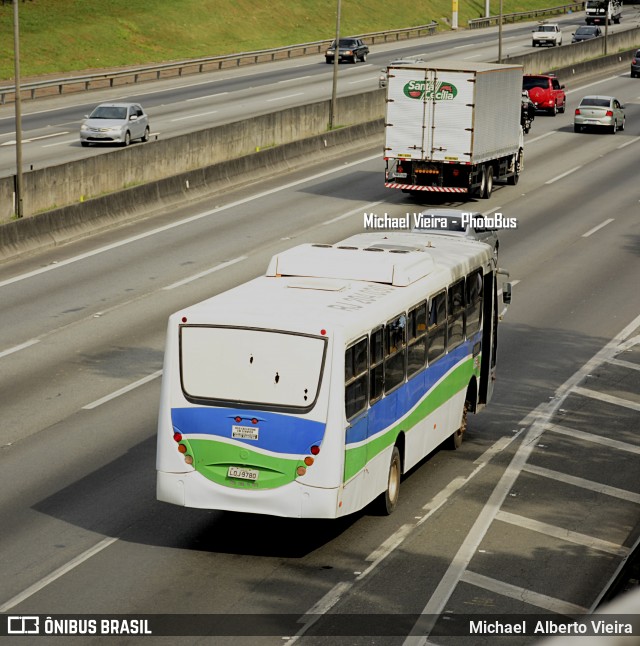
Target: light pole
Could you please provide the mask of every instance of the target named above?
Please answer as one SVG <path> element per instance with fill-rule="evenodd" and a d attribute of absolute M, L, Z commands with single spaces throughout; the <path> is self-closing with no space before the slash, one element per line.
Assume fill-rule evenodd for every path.
<path fill-rule="evenodd" d="M 15 99 L 14 103 L 15 107 L 16 137 L 16 170 L 15 193 L 15 213 L 17 218 L 23 217 L 22 204 L 22 138 L 21 115 L 20 65 L 19 44 L 18 0 L 13 0 L 14 14 L 13 12 L 14 26 L 15 92 Z"/>
<path fill-rule="evenodd" d="M 332 96 L 331 100 L 329 120 L 329 130 L 333 129 L 336 117 L 337 97 L 337 80 L 338 76 L 339 54 L 340 23 L 341 7 L 341 0 L 337 0 L 336 32 L 334 53 L 333 68 Z"/>
<path fill-rule="evenodd" d="M 503 0 L 500 0 L 499 5 L 498 40 L 498 63 L 502 63 L 502 33 L 503 11 Z"/>

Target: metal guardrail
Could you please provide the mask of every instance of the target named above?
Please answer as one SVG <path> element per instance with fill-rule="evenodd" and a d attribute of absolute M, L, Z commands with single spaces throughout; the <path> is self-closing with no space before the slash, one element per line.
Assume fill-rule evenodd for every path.
<path fill-rule="evenodd" d="M 200 73 L 262 62 L 267 62 L 323 52 L 335 39 L 329 39 L 265 50 L 202 58 L 141 67 L 129 68 L 78 76 L 45 80 L 21 84 L 21 99 L 33 99 L 45 95 L 51 96 L 55 92 L 60 95 L 67 92 L 106 88 L 162 78 L 180 77 L 186 74 Z M 433 35 L 436 31 L 438 23 L 434 21 L 426 25 L 387 31 L 374 32 L 357 36 L 369 44 L 388 42 Z M 0 105 L 15 100 L 15 85 L 0 87 Z"/>
<path fill-rule="evenodd" d="M 562 13 L 567 13 L 584 10 L 585 2 L 577 2 L 572 4 L 542 9 L 533 10 L 525 12 L 510 13 L 501 15 L 503 23 L 514 22 L 523 19 L 534 18 Z M 498 25 L 501 16 L 495 15 L 476 19 L 472 19 L 468 21 L 468 28 L 475 29 Z"/>

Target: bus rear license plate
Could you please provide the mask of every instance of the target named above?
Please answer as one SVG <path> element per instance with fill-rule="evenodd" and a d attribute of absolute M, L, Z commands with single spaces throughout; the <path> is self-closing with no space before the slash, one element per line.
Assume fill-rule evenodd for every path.
<path fill-rule="evenodd" d="M 228 469 L 228 477 L 249 480 L 253 481 L 257 481 L 259 473 L 259 471 L 252 469 L 230 466 Z"/>

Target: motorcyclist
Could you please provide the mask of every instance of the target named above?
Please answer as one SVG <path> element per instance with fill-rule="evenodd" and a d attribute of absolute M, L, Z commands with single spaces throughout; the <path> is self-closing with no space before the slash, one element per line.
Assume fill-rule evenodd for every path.
<path fill-rule="evenodd" d="M 531 128 L 532 123 L 535 117 L 535 113 L 536 109 L 534 104 L 529 95 L 527 90 L 522 90 L 521 107 L 521 123 L 524 134 L 528 133 Z"/>

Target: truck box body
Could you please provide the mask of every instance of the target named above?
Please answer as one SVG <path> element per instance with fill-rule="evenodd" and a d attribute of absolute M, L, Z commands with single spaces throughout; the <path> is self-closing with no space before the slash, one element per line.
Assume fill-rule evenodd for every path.
<path fill-rule="evenodd" d="M 507 65 L 467 64 L 467 69 L 455 67 L 429 67 L 427 63 L 389 69 L 386 128 L 386 156 L 419 158 L 434 161 L 456 161 L 477 163 L 517 151 L 520 123 L 520 107 L 522 87 L 522 70 L 520 66 Z"/>
<path fill-rule="evenodd" d="M 436 174 L 442 164 L 463 164 L 477 169 L 487 162 L 498 180 L 506 177 L 505 170 L 509 156 L 517 155 L 522 148 L 521 112 L 522 66 L 502 65 L 462 61 L 436 65 L 420 62 L 414 65 L 390 66 L 388 70 L 387 111 L 385 122 L 385 157 L 389 169 L 389 160 L 413 161 L 405 167 L 422 168 L 418 172 Z M 406 174 L 393 170 L 387 181 L 401 177 Z M 446 170 L 440 183 L 447 184 Z M 419 162 L 429 162 L 435 166 L 425 166 Z M 473 184 L 476 180 L 475 175 L 468 180 Z M 468 176 L 477 171 L 465 170 Z"/>

